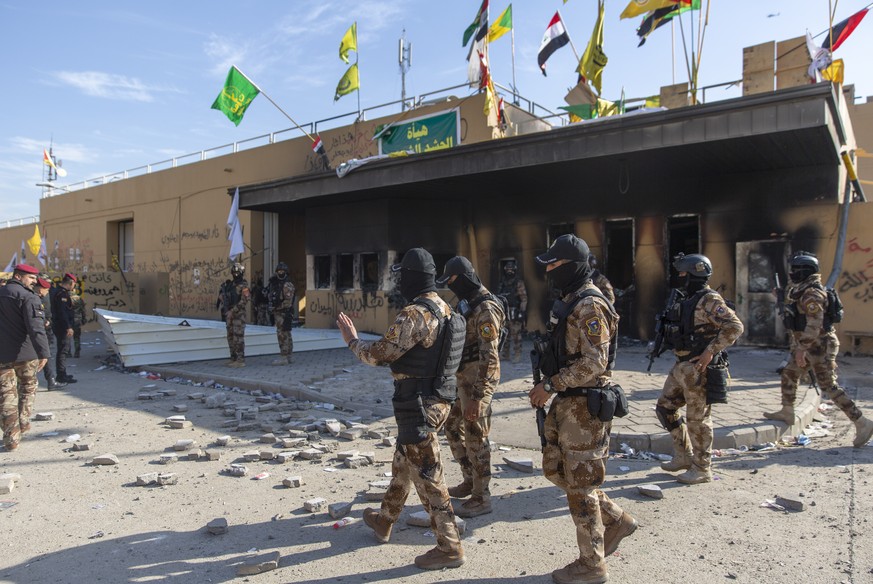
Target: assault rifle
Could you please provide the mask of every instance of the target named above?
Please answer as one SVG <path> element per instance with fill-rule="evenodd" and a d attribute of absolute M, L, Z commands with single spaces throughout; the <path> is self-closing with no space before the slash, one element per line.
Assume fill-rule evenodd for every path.
<path fill-rule="evenodd" d="M 780 319 L 784 318 L 785 304 L 785 289 L 781 285 L 779 276 L 778 272 L 774 272 L 775 284 L 775 293 L 777 302 L 777 306 L 776 306 Z"/>
<path fill-rule="evenodd" d="M 534 384 L 535 386 L 541 382 L 542 378 L 539 366 L 540 362 L 540 351 L 536 348 L 538 345 L 538 340 L 535 338 L 534 343 L 535 348 L 531 350 L 530 355 Z M 544 407 L 536 407 L 536 420 L 537 428 L 540 439 L 542 450 L 546 447 L 547 442 L 545 434 L 545 426 L 546 412 Z"/>
<path fill-rule="evenodd" d="M 660 356 L 665 351 L 664 342 L 666 334 L 666 329 L 670 311 L 679 299 L 679 290 L 674 288 L 669 294 L 665 308 L 656 317 L 655 334 L 655 338 L 652 351 L 648 354 L 649 362 L 646 372 L 650 371 L 656 358 Z"/>

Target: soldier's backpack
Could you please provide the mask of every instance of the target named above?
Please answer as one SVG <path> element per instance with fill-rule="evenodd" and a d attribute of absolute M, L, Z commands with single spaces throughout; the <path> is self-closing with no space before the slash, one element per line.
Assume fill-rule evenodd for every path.
<path fill-rule="evenodd" d="M 844 309 L 838 294 L 834 288 L 826 288 L 825 290 L 827 297 L 827 304 L 824 317 L 824 326 L 827 330 L 834 324 L 840 323 L 842 321 L 844 313 Z"/>

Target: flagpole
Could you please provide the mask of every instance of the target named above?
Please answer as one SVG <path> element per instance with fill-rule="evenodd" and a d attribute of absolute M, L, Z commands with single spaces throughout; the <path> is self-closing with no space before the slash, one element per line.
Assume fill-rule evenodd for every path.
<path fill-rule="evenodd" d="M 675 19 L 671 19 L 671 58 L 672 80 L 672 84 L 675 85 L 676 84 L 675 49 Z"/>
<path fill-rule="evenodd" d="M 295 127 L 305 134 L 314 144 L 315 138 L 307 132 L 286 112 L 271 98 L 253 81 L 243 72 L 238 68 L 234 66 L 239 73 L 246 79 L 271 103 L 287 118 L 295 125 Z"/>
<path fill-rule="evenodd" d="M 358 77 L 357 100 L 357 119 L 360 120 L 362 115 L 360 101 L 360 95 L 361 91 L 360 86 L 360 79 L 359 56 L 359 51 L 357 47 L 357 41 L 356 46 L 355 52 L 356 56 L 356 60 L 355 64 L 357 68 Z"/>
<path fill-rule="evenodd" d="M 511 51 L 512 67 L 513 89 L 513 103 L 517 105 L 519 101 L 518 91 L 516 81 L 515 51 L 514 32 L 514 23 L 513 21 L 511 32 Z"/>
<path fill-rule="evenodd" d="M 564 24 L 564 28 L 567 33 L 568 40 L 572 50 L 573 50 L 575 58 L 578 64 L 580 60 L 578 53 L 575 48 L 574 44 L 568 30 L 566 26 L 566 22 L 558 9 L 559 17 Z"/>

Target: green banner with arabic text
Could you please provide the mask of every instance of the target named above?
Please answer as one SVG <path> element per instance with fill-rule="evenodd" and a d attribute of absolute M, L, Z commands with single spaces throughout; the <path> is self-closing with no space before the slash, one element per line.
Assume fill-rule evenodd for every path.
<path fill-rule="evenodd" d="M 394 124 L 384 131 L 379 138 L 379 148 L 380 154 L 387 154 L 412 151 L 416 153 L 421 153 L 450 148 L 458 145 L 460 141 L 459 128 L 459 113 L 457 109 L 451 111 Z M 377 134 L 383 129 L 379 127 Z"/>

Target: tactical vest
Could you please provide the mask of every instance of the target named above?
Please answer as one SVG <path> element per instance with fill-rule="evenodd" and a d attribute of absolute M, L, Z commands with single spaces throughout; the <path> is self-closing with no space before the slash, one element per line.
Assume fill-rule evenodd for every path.
<path fill-rule="evenodd" d="M 708 288 L 703 288 L 690 297 L 677 302 L 673 307 L 668 307 L 666 314 L 664 344 L 666 348 L 678 351 L 690 351 L 691 357 L 700 355 L 714 337 L 710 335 L 697 334 L 694 325 L 694 315 L 697 304 L 707 294 L 715 292 Z"/>
<path fill-rule="evenodd" d="M 432 347 L 426 348 L 421 344 L 417 344 L 389 366 L 393 372 L 406 375 L 411 377 L 395 382 L 395 399 L 413 399 L 417 395 L 424 397 L 435 396 L 453 402 L 457 396 L 456 372 L 460 364 L 466 335 L 466 321 L 460 314 L 453 312 L 447 317 L 443 317 L 439 307 L 434 301 L 427 298 L 417 298 L 412 303 L 426 307 L 439 322 L 437 338 Z"/>
<path fill-rule="evenodd" d="M 280 280 L 277 276 L 272 276 L 268 284 L 268 300 L 274 309 L 278 308 L 284 302 L 284 288 L 286 280 Z"/>
<path fill-rule="evenodd" d="M 221 288 L 222 302 L 225 310 L 230 310 L 236 306 L 240 300 L 241 296 L 237 290 L 237 281 L 232 281 L 230 282 L 225 282 Z"/>
<path fill-rule="evenodd" d="M 505 297 L 488 293 L 478 297 L 471 302 L 462 301 L 458 304 L 457 311 L 466 319 L 470 317 L 478 306 L 487 300 L 491 301 L 500 307 L 503 316 L 498 335 L 498 350 L 502 350 L 503 345 L 508 335 L 508 329 L 506 326 L 506 318 L 508 307 Z M 460 366 L 479 360 L 479 343 L 477 342 L 464 346 L 460 363 Z"/>
<path fill-rule="evenodd" d="M 570 303 L 566 303 L 559 299 L 555 301 L 550 313 L 550 320 L 547 326 L 547 341 L 540 358 L 540 369 L 544 375 L 550 377 L 557 374 L 559 370 L 567 366 L 570 360 L 579 358 L 581 353 L 567 354 L 566 339 L 567 318 L 582 299 L 594 296 L 603 300 L 606 304 L 610 313 L 617 319 L 618 315 L 609 300 L 599 290 L 595 288 L 580 291 Z M 617 346 L 617 330 L 611 334 L 606 371 L 613 371 Z"/>
<path fill-rule="evenodd" d="M 517 275 L 512 278 L 507 280 L 505 279 L 501 280 L 498 295 L 506 298 L 508 304 L 510 308 L 519 308 L 521 303 L 518 291 L 519 278 Z"/>
<path fill-rule="evenodd" d="M 798 302 L 807 288 L 816 288 L 824 292 L 826 296 L 826 301 L 824 309 L 823 330 L 826 332 L 833 330 L 833 324 L 841 322 L 843 317 L 843 306 L 837 292 L 832 288 L 825 288 L 821 283 L 814 283 L 801 291 L 794 302 L 786 303 L 782 314 L 783 324 L 787 330 L 799 332 L 805 330 L 807 325 L 807 316 L 800 312 Z"/>

